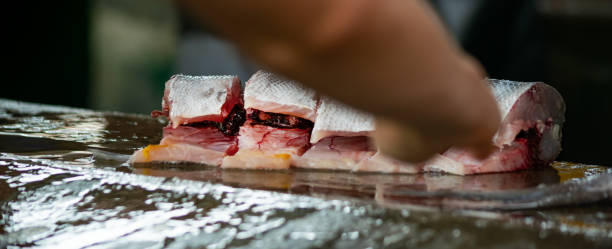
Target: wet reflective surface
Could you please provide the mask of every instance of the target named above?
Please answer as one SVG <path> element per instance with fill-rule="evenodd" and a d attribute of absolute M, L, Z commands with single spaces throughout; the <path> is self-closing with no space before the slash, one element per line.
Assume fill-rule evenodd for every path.
<path fill-rule="evenodd" d="M 461 177 L 448 175 L 394 175 L 302 170 L 270 171 L 225 170 L 193 164 L 170 165 L 154 164 L 133 168 L 124 163 L 135 149 L 159 141 L 164 122 L 144 116 L 97 112 L 20 103 L 0 99 L 0 247 L 53 248 L 242 248 L 467 248 L 608 248 L 612 246 L 612 170 L 606 167 L 567 163 L 555 163 L 553 167 L 510 173 Z"/>

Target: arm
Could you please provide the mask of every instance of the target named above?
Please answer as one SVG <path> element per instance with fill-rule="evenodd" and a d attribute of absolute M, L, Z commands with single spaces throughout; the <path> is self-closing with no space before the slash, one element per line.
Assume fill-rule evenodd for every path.
<path fill-rule="evenodd" d="M 220 1 L 180 0 L 181 5 L 198 21 L 231 40 L 243 51 L 267 68 L 302 82 L 322 92 L 354 106 L 374 113 L 377 117 L 377 131 L 374 137 L 383 151 L 404 160 L 420 161 L 453 145 L 468 147 L 478 152 L 484 152 L 500 121 L 496 104 L 488 88 L 483 81 L 484 75 L 479 65 L 464 54 L 446 33 L 434 14 L 425 3 L 419 0 L 405 1 L 336 0 L 288 1 L 277 0 L 243 1 L 234 0 Z"/>

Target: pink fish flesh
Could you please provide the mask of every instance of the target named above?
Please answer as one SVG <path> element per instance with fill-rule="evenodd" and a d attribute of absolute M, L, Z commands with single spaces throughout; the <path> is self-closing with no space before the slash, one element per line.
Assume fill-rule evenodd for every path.
<path fill-rule="evenodd" d="M 543 83 L 531 83 L 515 82 L 504 80 L 489 80 L 491 89 L 495 97 L 502 116 L 502 123 L 492 142 L 498 149 L 494 153 L 484 160 L 478 160 L 469 153 L 457 148 L 452 148 L 430 160 L 424 167 L 424 171 L 439 171 L 461 175 L 483 173 L 512 171 L 529 168 L 540 165 L 546 165 L 553 161 L 561 151 L 561 130 L 564 120 L 565 104 L 560 94 L 552 87 Z"/>
<path fill-rule="evenodd" d="M 169 144 L 184 143 L 199 146 L 206 149 L 222 152 L 228 155 L 234 155 L 238 150 L 238 140 L 236 136 L 230 136 L 226 135 L 217 128 L 215 127 L 206 127 L 198 128 L 190 126 L 179 126 L 178 128 L 166 127 L 163 130 L 163 138 L 164 144 Z"/>
<path fill-rule="evenodd" d="M 251 121 L 247 121 L 240 129 L 239 142 L 239 152 L 234 155 L 226 157 L 223 161 L 222 167 L 229 168 L 285 169 L 291 167 L 291 158 L 302 154 L 309 146 L 310 129 L 288 128 L 278 128 L 270 126 L 256 124 L 252 124 Z"/>
<path fill-rule="evenodd" d="M 371 150 L 369 138 L 364 136 L 340 137 L 328 137 L 323 139 L 316 143 L 307 151 L 301 156 L 293 158 L 293 166 L 304 168 L 328 169 L 337 170 L 356 170 L 356 166 L 362 161 L 372 156 L 375 153 Z"/>

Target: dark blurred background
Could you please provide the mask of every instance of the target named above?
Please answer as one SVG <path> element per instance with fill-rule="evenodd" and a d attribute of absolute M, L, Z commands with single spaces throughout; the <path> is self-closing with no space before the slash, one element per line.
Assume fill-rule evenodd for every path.
<path fill-rule="evenodd" d="M 237 74 L 244 80 L 258 67 L 241 55 L 229 44 L 193 26 L 169 0 L 92 0 L 87 1 L 44 1 L 39 3 L 19 2 L 5 8 L 3 25 L 8 32 L 4 33 L 5 77 L 0 98 L 108 110 L 143 113 L 159 107 L 165 80 L 173 73 L 204 74 Z M 567 102 L 566 124 L 564 128 L 564 149 L 559 160 L 573 161 L 612 166 L 612 156 L 608 144 L 612 139 L 612 105 L 610 98 L 612 85 L 612 0 L 524 0 L 502 1 L 468 0 L 431 0 L 432 5 L 438 12 L 450 31 L 467 51 L 481 61 L 491 78 L 507 79 L 521 81 L 543 81 L 556 87 Z"/>

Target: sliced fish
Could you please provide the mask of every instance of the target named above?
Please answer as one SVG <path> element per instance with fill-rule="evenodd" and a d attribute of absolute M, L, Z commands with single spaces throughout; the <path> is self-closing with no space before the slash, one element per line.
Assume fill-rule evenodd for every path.
<path fill-rule="evenodd" d="M 261 125 L 252 125 L 248 120 L 240 129 L 238 138 L 239 142 L 239 151 L 235 155 L 226 157 L 223 161 L 222 167 L 227 168 L 248 168 L 285 169 L 291 167 L 291 158 L 302 154 L 310 145 L 309 143 L 310 129 L 284 129 Z"/>
<path fill-rule="evenodd" d="M 502 116 L 502 123 L 493 140 L 494 144 L 499 147 L 510 144 L 520 132 L 531 128 L 535 128 L 541 133 L 548 131 L 554 133 L 553 141 L 560 143 L 552 149 L 560 151 L 561 129 L 564 122 L 565 104 L 561 95 L 552 87 L 546 84 L 537 82 L 528 83 L 526 82 L 517 82 L 505 80 L 493 80 L 489 80 L 491 89 L 498 104 L 498 107 Z"/>
<path fill-rule="evenodd" d="M 565 105 L 561 96 L 554 88 L 543 83 L 528 83 L 503 80 L 488 80 L 502 116 L 501 126 L 490 143 L 498 149 L 485 159 L 477 159 L 468 152 L 460 148 L 451 148 L 435 156 L 425 163 L 416 165 L 402 162 L 381 154 L 368 136 L 375 128 L 373 115 L 355 109 L 327 97 L 318 98 L 315 92 L 297 83 L 264 71 L 258 71 L 246 84 L 244 95 L 247 121 L 240 128 L 219 130 L 236 123 L 245 112 L 241 104 L 238 113 L 234 107 L 242 103 L 239 79 L 232 76 L 207 76 L 199 77 L 176 75 L 167 82 L 161 115 L 168 115 L 172 125 L 164 129 L 164 137 L 160 144 L 147 147 L 136 152 L 130 159 L 131 163 L 158 161 L 188 161 L 231 168 L 264 169 L 286 169 L 290 167 L 394 173 L 443 172 L 461 175 L 519 170 L 547 164 L 554 160 L 561 150 L 561 130 L 564 120 Z M 201 121 L 212 121 L 219 122 L 224 120 L 220 128 L 210 127 L 210 123 L 190 124 Z M 238 129 L 239 136 L 233 136 Z"/>
<path fill-rule="evenodd" d="M 422 167 L 420 165 L 404 162 L 397 160 L 385 155 L 378 151 L 373 155 L 359 162 L 356 166 L 353 171 L 366 172 L 372 172 L 395 173 L 418 173 Z"/>
<path fill-rule="evenodd" d="M 239 152 L 232 156 L 226 157 L 223 161 L 222 167 L 226 168 L 273 169 L 285 169 L 291 167 L 291 158 L 301 155 L 310 145 L 309 141 L 312 124 L 315 118 L 318 99 L 315 92 L 294 81 L 288 80 L 266 71 L 260 70 L 253 75 L 246 83 L 244 93 L 244 105 L 250 115 L 246 115 L 248 120 L 239 130 Z M 272 118 L 269 113 L 284 114 L 276 117 L 286 121 L 285 125 L 290 126 L 295 117 L 306 119 L 310 126 L 299 128 L 288 128 L 284 126 L 271 126 L 273 122 L 262 124 L 252 119 L 251 113 L 259 113 L 254 119 L 264 116 Z M 252 112 L 256 110 L 262 112 Z"/>
<path fill-rule="evenodd" d="M 129 159 L 128 163 L 132 164 L 156 162 L 173 163 L 190 162 L 213 166 L 221 165 L 223 159 L 225 155 L 225 153 L 218 151 L 203 148 L 195 145 L 183 143 L 178 143 L 174 144 L 170 144 L 150 145 L 142 149 L 135 152 Z"/>
<path fill-rule="evenodd" d="M 553 161 L 561 151 L 561 129 L 564 121 L 565 105 L 561 95 L 552 87 L 543 83 L 534 83 L 516 82 L 505 80 L 489 80 L 491 89 L 496 99 L 502 118 L 500 128 L 494 137 L 492 143 L 498 148 L 495 152 L 484 160 L 478 160 L 468 152 L 457 148 L 452 148 L 441 154 L 436 156 L 424 165 L 424 171 L 439 171 L 462 175 L 470 174 L 513 171 L 533 167 L 539 165 L 546 165 Z"/>
<path fill-rule="evenodd" d="M 209 127 L 199 128 L 187 126 L 180 126 L 176 128 L 168 127 L 164 128 L 163 138 L 159 145 L 150 145 L 135 152 L 130 159 L 129 163 L 167 162 L 192 162 L 214 166 L 219 166 L 225 156 L 235 154 L 238 150 L 238 141 L 236 136 L 227 136 L 215 127 Z"/>
<path fill-rule="evenodd" d="M 292 157 L 292 165 L 301 168 L 308 168 L 334 170 L 348 170 L 356 172 L 373 172 L 396 173 L 416 173 L 420 171 L 420 168 L 412 164 L 399 161 L 384 155 L 373 146 L 370 138 L 366 136 L 333 136 L 322 139 L 316 143 L 301 156 Z"/>
<path fill-rule="evenodd" d="M 240 80 L 234 76 L 198 76 L 174 75 L 166 83 L 165 93 L 162 102 L 162 111 L 153 112 L 152 116 L 163 115 L 170 119 L 169 125 L 163 129 L 163 138 L 158 145 L 150 145 L 135 152 L 130 158 L 129 163 L 168 162 L 192 162 L 215 166 L 221 166 L 224 156 L 236 154 L 238 147 L 237 136 L 230 134 L 233 125 L 237 128 L 240 114 L 238 110 L 242 110 L 242 91 Z"/>
<path fill-rule="evenodd" d="M 371 114 L 363 112 L 334 100 L 328 97 L 322 97 L 320 102 L 310 141 L 314 146 L 302 156 L 293 160 L 296 167 L 303 167 L 333 169 L 341 169 L 354 171 L 371 172 L 402 173 L 414 173 L 419 172 L 420 168 L 412 164 L 399 161 L 384 155 L 377 150 L 375 146 L 370 145 L 370 139 L 366 137 L 375 129 L 375 122 L 374 118 Z M 357 146 L 364 143 L 368 145 L 366 150 L 351 151 L 351 146 L 347 143 L 355 143 Z M 337 147 L 344 148 L 342 150 L 332 149 L 334 145 Z M 335 145 L 339 142 L 341 145 Z"/>
<path fill-rule="evenodd" d="M 254 149 L 268 151 L 273 151 L 277 153 L 302 154 L 310 144 L 308 143 L 310 130 L 304 129 L 283 129 L 261 125 L 252 125 L 247 122 L 240 128 L 239 143 L 239 149 Z"/>
<path fill-rule="evenodd" d="M 303 154 L 310 145 L 309 140 L 311 129 L 297 129 L 279 128 L 263 125 L 253 124 L 248 120 L 240 129 L 238 138 L 239 142 L 239 151 L 234 155 L 226 157 L 223 161 L 222 167 L 229 168 L 285 169 L 291 167 L 291 158 Z"/>
<path fill-rule="evenodd" d="M 373 156 L 375 153 L 372 149 L 368 137 L 362 136 L 345 137 L 341 136 L 335 136 L 323 139 L 315 144 L 301 156 L 292 158 L 292 165 L 296 167 L 316 169 L 347 170 L 356 171 L 359 163 Z"/>

